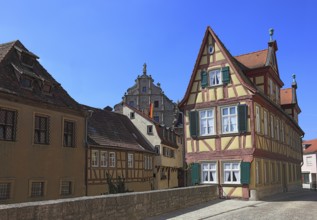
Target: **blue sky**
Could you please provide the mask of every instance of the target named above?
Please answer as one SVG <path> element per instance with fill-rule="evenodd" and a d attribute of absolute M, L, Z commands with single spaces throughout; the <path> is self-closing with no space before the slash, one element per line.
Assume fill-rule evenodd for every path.
<path fill-rule="evenodd" d="M 92 0 L 88 1 L 60 0 L 49 1 L 37 0 L 19 1 L 13 0 L 7 1 L 1 0 L 0 25 L 0 44 L 18 39 L 31 51 L 38 55 L 42 64 L 73 98 L 83 104 L 98 107 L 113 106 L 120 101 L 125 91 L 134 84 L 134 80 L 142 73 L 142 66 L 145 61 L 148 66 L 148 73 L 152 75 L 156 83 L 160 82 L 165 94 L 174 101 L 182 99 L 188 84 L 206 27 L 210 25 L 233 56 L 267 48 L 269 37 L 268 31 L 271 27 L 275 29 L 274 37 L 277 41 L 279 49 L 277 53 L 280 76 L 285 83 L 284 87 L 290 87 L 293 73 L 297 75 L 299 104 L 302 110 L 300 117 L 300 124 L 306 134 L 304 139 L 317 138 L 317 128 L 314 124 L 317 120 L 315 90 L 317 79 L 317 54 L 317 0 L 299 0 L 231 1 L 218 1 L 204 0 L 194 1 L 172 0 L 136 0 L 132 1 L 114 0 Z"/>

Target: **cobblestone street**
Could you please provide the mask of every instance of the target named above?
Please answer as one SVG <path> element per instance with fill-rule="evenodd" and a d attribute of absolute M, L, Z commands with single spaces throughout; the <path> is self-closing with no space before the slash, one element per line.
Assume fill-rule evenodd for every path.
<path fill-rule="evenodd" d="M 235 219 L 239 220 L 256 219 L 289 219 L 316 219 L 317 213 L 317 191 L 305 191 L 291 192 L 279 194 L 261 201 L 224 200 L 218 199 L 214 201 L 180 210 L 162 215 L 150 218 L 147 220 L 177 219 L 205 220 L 210 219 L 216 220 L 217 219 Z"/>

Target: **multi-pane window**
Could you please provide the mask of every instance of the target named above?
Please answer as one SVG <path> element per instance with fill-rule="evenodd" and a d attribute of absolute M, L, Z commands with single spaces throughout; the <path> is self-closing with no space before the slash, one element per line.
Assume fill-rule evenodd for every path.
<path fill-rule="evenodd" d="M 240 163 L 238 162 L 225 162 L 223 163 L 224 177 L 224 183 L 240 183 Z"/>
<path fill-rule="evenodd" d="M 205 110 L 199 111 L 200 123 L 200 135 L 204 136 L 205 135 L 209 135 L 214 134 L 214 110 L 212 109 L 208 109 L 210 110 Z"/>
<path fill-rule="evenodd" d="M 32 182 L 31 187 L 31 197 L 39 197 L 44 196 L 44 182 Z"/>
<path fill-rule="evenodd" d="M 274 138 L 274 122 L 272 114 L 270 117 L 271 121 L 270 119 L 271 129 L 271 137 Z"/>
<path fill-rule="evenodd" d="M 144 156 L 144 169 L 147 170 L 151 170 L 153 166 L 152 165 L 153 161 L 151 156 L 146 156 L 148 155 Z"/>
<path fill-rule="evenodd" d="M 272 182 L 275 182 L 276 180 L 275 164 L 276 163 L 271 163 L 271 172 Z"/>
<path fill-rule="evenodd" d="M 280 171 L 281 173 L 280 168 L 280 164 L 278 161 L 277 166 L 277 180 L 279 183 L 281 179 L 279 178 L 281 178 Z"/>
<path fill-rule="evenodd" d="M 72 182 L 70 181 L 62 181 L 61 184 L 61 189 L 60 187 L 61 193 L 61 195 L 67 196 L 65 195 L 71 195 L 72 193 Z"/>
<path fill-rule="evenodd" d="M 213 70 L 209 72 L 210 82 L 210 86 L 213 86 L 222 84 L 221 74 L 221 70 L 219 69 L 215 70 Z"/>
<path fill-rule="evenodd" d="M 0 200 L 5 200 L 10 199 L 11 183 L 0 183 Z"/>
<path fill-rule="evenodd" d="M 11 141 L 15 139 L 16 121 L 16 112 L 3 109 L 0 108 L 0 140 L 9 140 Z"/>
<path fill-rule="evenodd" d="M 157 108 L 159 107 L 159 101 L 154 101 L 154 107 Z"/>
<path fill-rule="evenodd" d="M 115 167 L 116 163 L 116 159 L 115 152 L 109 152 L 109 167 Z"/>
<path fill-rule="evenodd" d="M 128 168 L 133 168 L 133 166 L 134 160 L 132 159 L 134 159 L 133 155 L 134 156 L 132 153 L 128 153 Z"/>
<path fill-rule="evenodd" d="M 153 119 L 154 121 L 159 122 L 160 122 L 160 118 L 159 120 L 160 117 L 158 116 L 154 116 Z"/>
<path fill-rule="evenodd" d="M 284 129 L 284 125 L 281 121 L 281 140 L 284 144 L 285 140 L 285 136 Z"/>
<path fill-rule="evenodd" d="M 278 103 L 279 99 L 279 88 L 277 84 L 276 86 L 276 100 Z"/>
<path fill-rule="evenodd" d="M 70 121 L 64 121 L 64 147 L 73 147 L 75 146 L 74 142 L 75 132 L 75 123 Z"/>
<path fill-rule="evenodd" d="M 35 122 L 34 139 L 34 143 L 39 144 L 48 144 L 49 142 L 49 118 L 46 116 L 42 116 L 36 115 L 35 118 Z"/>
<path fill-rule="evenodd" d="M 202 172 L 202 182 L 205 183 L 216 183 L 217 181 L 217 166 L 216 162 L 212 162 L 214 163 L 203 163 L 201 164 Z"/>
<path fill-rule="evenodd" d="M 312 156 L 306 156 L 306 166 L 312 166 L 313 162 L 312 164 Z"/>
<path fill-rule="evenodd" d="M 92 150 L 91 153 L 91 166 L 94 167 L 98 167 L 99 165 L 99 151 L 97 150 Z"/>
<path fill-rule="evenodd" d="M 268 162 L 265 162 L 264 167 L 264 183 L 267 184 L 269 183 L 269 178 L 268 174 L 269 176 Z"/>
<path fill-rule="evenodd" d="M 256 109 L 256 130 L 259 134 L 261 131 L 261 125 L 260 121 L 261 123 L 260 113 L 260 109 L 257 105 L 255 109 Z"/>
<path fill-rule="evenodd" d="M 268 112 L 264 111 L 264 134 L 267 135 L 268 135 L 268 120 L 267 113 Z"/>
<path fill-rule="evenodd" d="M 277 118 L 276 123 L 276 134 L 277 140 L 280 140 L 280 132 L 279 121 Z"/>
<path fill-rule="evenodd" d="M 309 177 L 309 173 L 302 173 L 302 183 L 305 184 L 309 184 L 310 182 Z"/>
<path fill-rule="evenodd" d="M 142 88 L 142 92 L 145 93 L 146 93 L 147 89 L 145 86 L 143 87 Z"/>
<path fill-rule="evenodd" d="M 100 151 L 100 167 L 107 167 L 108 165 L 108 152 L 106 151 Z"/>
<path fill-rule="evenodd" d="M 166 147 L 163 147 L 163 156 L 170 157 L 171 158 L 175 157 L 175 153 L 174 150 L 171 149 Z"/>
<path fill-rule="evenodd" d="M 237 122 L 237 108 L 236 106 L 232 106 L 230 107 L 225 107 L 221 108 L 222 124 L 222 133 L 229 133 L 236 132 L 238 131 Z"/>

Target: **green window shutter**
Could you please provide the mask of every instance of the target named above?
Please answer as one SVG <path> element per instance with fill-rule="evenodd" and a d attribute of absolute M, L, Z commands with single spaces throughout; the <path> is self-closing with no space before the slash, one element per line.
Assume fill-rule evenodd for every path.
<path fill-rule="evenodd" d="M 200 183 L 200 164 L 198 163 L 193 163 L 191 169 L 191 183 L 192 185 L 196 185 Z"/>
<path fill-rule="evenodd" d="M 248 123 L 248 106 L 245 104 L 241 104 L 243 105 L 238 105 L 238 128 L 239 132 L 243 133 L 247 132 L 248 126 L 247 127 Z"/>
<path fill-rule="evenodd" d="M 189 119 L 190 121 L 190 135 L 193 137 L 197 137 L 198 135 L 198 112 L 196 111 L 190 111 Z"/>
<path fill-rule="evenodd" d="M 222 75 L 222 80 L 223 84 L 229 84 L 230 82 L 230 75 L 229 66 L 226 66 L 221 69 Z"/>
<path fill-rule="evenodd" d="M 208 75 L 206 71 L 202 71 L 201 74 L 201 87 L 204 88 L 208 86 Z"/>
<path fill-rule="evenodd" d="M 250 184 L 250 162 L 241 162 L 241 170 L 240 168 L 241 174 L 241 184 Z"/>

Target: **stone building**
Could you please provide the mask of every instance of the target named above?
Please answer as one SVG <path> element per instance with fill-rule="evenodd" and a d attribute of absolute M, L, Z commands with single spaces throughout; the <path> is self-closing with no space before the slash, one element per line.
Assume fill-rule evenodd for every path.
<path fill-rule="evenodd" d="M 81 110 L 80 106 L 44 68 L 38 61 L 38 57 L 23 46 L 20 40 L 0 45 L 0 203 L 12 203 L 85 196 L 85 115 Z"/>
<path fill-rule="evenodd" d="M 155 121 L 168 127 L 173 127 L 177 123 L 179 123 L 177 119 L 179 114 L 178 109 L 176 104 L 165 95 L 161 87 L 160 83 L 154 84 L 154 80 L 151 75 L 147 75 L 147 67 L 144 63 L 143 70 L 143 74 L 138 76 L 133 86 L 127 89 L 127 92 L 124 94 L 122 102 L 114 106 L 114 111 L 122 113 L 122 104 L 124 103 L 132 107 L 137 109 L 145 114 L 150 115 L 151 105 L 153 109 L 152 117 Z"/>
<path fill-rule="evenodd" d="M 300 111 L 296 98 L 297 84 L 294 76 L 292 87 L 288 89 L 281 89 L 284 84 L 280 77 L 277 61 L 276 53 L 278 49 L 276 41 L 272 39 L 273 30 L 270 31 L 271 38 L 266 49 L 233 57 L 212 29 L 208 27 L 205 33 L 191 77 L 187 90 L 178 107 L 184 111 L 184 132 L 186 159 L 192 170 L 191 177 L 192 184 L 216 184 L 220 190 L 219 195 L 225 197 L 238 197 L 248 199 L 255 199 L 275 193 L 294 189 L 301 186 L 301 174 L 302 150 L 301 139 L 304 134 L 298 123 L 298 115 Z"/>

